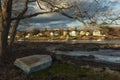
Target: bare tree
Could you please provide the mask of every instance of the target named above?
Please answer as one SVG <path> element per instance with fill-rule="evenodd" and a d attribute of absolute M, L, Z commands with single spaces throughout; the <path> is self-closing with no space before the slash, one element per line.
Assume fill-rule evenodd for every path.
<path fill-rule="evenodd" d="M 72 2 L 72 4 L 73 8 L 72 6 L 70 11 L 70 9 L 66 11 L 63 11 L 60 13 L 70 18 L 77 20 L 83 24 L 85 25 L 83 26 L 89 27 L 93 26 L 97 27 L 100 20 L 102 22 L 106 21 L 102 19 L 104 19 L 108 18 L 105 16 L 103 15 L 107 14 L 108 17 L 109 13 L 110 7 L 109 2 L 108 2 L 104 0 L 94 0 L 90 1 L 86 0 L 76 0 Z M 102 17 L 104 16 L 104 18 Z M 70 3 L 71 5 L 71 2 Z M 104 5 L 105 4 L 107 5 Z"/>
<path fill-rule="evenodd" d="M 79 21 L 85 25 L 85 26 L 90 27 L 92 26 L 93 28 L 93 26 L 98 27 L 100 27 L 102 23 L 112 24 L 115 23 L 117 24 L 117 21 L 120 20 L 120 14 L 119 16 L 120 12 L 119 11 L 115 11 L 112 5 L 112 2 L 109 0 L 89 0 L 91 1 L 85 0 L 75 0 L 72 9 L 73 7 L 72 11 L 73 11 L 72 15 L 64 12 L 62 14 L 67 16 L 67 17 L 75 19 Z"/>
<path fill-rule="evenodd" d="M 105 11 L 109 9 L 108 8 L 109 6 L 104 5 L 104 4 L 108 4 L 107 2 L 105 3 L 104 1 L 106 0 L 93 0 L 93 2 L 86 0 L 0 0 L 0 56 L 1 56 L 8 51 L 8 48 L 13 44 L 16 33 L 16 31 L 17 27 L 22 19 L 30 18 L 35 16 L 43 14 L 47 14 L 55 12 L 59 13 L 67 17 L 77 20 L 81 22 L 86 26 L 96 26 L 98 21 L 99 20 L 101 19 L 100 16 L 105 14 Z M 28 6 L 29 2 L 37 2 L 38 5 L 40 9 L 40 11 L 33 13 L 28 13 L 29 11 Z M 11 36 L 10 43 L 8 43 L 8 35 L 10 31 L 10 28 L 12 28 L 12 32 Z M 103 1 L 104 3 L 103 5 Z"/>
<path fill-rule="evenodd" d="M 16 30 L 19 24 L 21 19 L 19 17 L 25 16 L 24 15 L 26 12 L 28 8 L 28 2 L 30 1 L 26 0 L 25 0 L 23 10 L 20 12 L 15 12 L 17 13 L 16 16 L 13 12 L 14 16 L 18 17 L 16 18 L 19 18 L 13 21 L 12 22 L 11 26 L 12 30 L 11 28 L 12 32 L 11 30 L 11 36 L 9 44 L 10 47 L 12 47 L 12 43 L 13 44 L 16 33 L 17 30 Z M 15 1 L 17 0 L 14 0 L 14 3 L 16 3 Z M 17 1 L 18 4 L 19 1 Z M 20 6 L 19 5 L 19 7 L 20 7 Z M 15 11 L 16 11 L 16 10 L 15 9 Z"/>
<path fill-rule="evenodd" d="M 47 10 L 46 9 L 48 8 L 44 8 L 44 11 L 40 11 L 32 14 L 26 14 L 26 13 L 28 10 L 28 3 L 30 2 L 34 2 L 37 0 L 0 0 L 0 56 L 1 56 L 6 53 L 8 53 L 5 51 L 8 51 L 14 40 L 16 32 L 17 27 L 22 19 L 29 18 L 42 14 L 46 14 L 54 12 L 58 12 L 64 8 L 65 7 L 57 8 L 55 7 L 59 4 L 55 4 L 56 3 L 58 2 L 61 3 L 62 0 L 56 0 L 56 2 L 54 0 L 50 0 L 51 3 L 52 1 L 52 5 L 48 2 L 50 1 L 44 0 L 40 0 L 43 1 L 38 4 L 43 3 L 44 3 L 45 7 L 46 6 L 50 8 Z M 12 28 L 12 32 L 10 41 L 10 45 L 8 42 L 8 37 L 10 30 L 10 28 Z M 23 6 L 22 9 L 18 9 L 21 8 L 22 5 Z M 62 5 L 60 4 L 58 5 L 60 5 L 59 7 Z M 21 3 L 22 2 L 24 3 Z"/>

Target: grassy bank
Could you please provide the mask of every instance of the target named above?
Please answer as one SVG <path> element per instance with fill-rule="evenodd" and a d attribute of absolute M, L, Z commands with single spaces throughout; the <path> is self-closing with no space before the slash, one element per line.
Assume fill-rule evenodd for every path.
<path fill-rule="evenodd" d="M 84 68 L 75 64 L 65 64 L 65 63 L 63 64 L 53 63 L 53 65 L 49 68 L 45 70 L 37 72 L 34 73 L 30 75 L 30 76 L 34 78 L 35 77 L 39 80 L 120 80 L 120 78 L 117 76 L 113 74 L 110 74 L 106 72 L 99 71 L 99 72 L 94 70 L 90 68 Z"/>

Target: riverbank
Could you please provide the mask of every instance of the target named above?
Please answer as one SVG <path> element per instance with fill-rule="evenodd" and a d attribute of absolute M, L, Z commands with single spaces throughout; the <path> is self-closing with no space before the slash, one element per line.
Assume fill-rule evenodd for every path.
<path fill-rule="evenodd" d="M 22 42 L 18 43 L 15 43 L 13 47 L 13 52 L 9 54 L 5 54 L 4 57 L 4 63 L 0 62 L 0 79 L 3 80 L 26 80 L 24 79 L 31 80 L 40 80 L 38 79 L 46 80 L 81 80 L 100 80 L 98 79 L 105 80 L 118 80 L 120 79 L 119 74 L 120 76 L 119 70 L 117 72 L 117 69 L 114 73 L 106 72 L 107 69 L 111 66 L 114 68 L 118 67 L 118 70 L 120 67 L 119 65 L 110 64 L 106 64 L 90 61 L 85 61 L 81 59 L 83 58 L 75 57 L 77 58 L 66 56 L 62 56 L 62 58 L 59 57 L 59 55 L 55 55 L 54 49 L 58 50 L 60 48 L 65 48 L 63 47 L 69 48 L 70 46 L 70 50 L 72 48 L 82 50 L 90 49 L 99 48 L 98 44 L 93 44 L 89 43 L 83 44 L 85 43 L 79 44 L 73 44 L 53 42 L 54 43 L 48 42 Z M 14 66 L 13 64 L 16 58 L 24 57 L 25 56 L 33 55 L 35 54 L 48 54 L 52 56 L 53 58 L 53 65 L 48 69 L 41 71 L 35 73 L 28 76 L 19 69 Z M 75 76 L 71 77 L 71 75 L 74 75 L 74 73 L 79 73 Z M 81 70 L 84 71 L 85 69 L 85 74 L 81 74 L 82 73 Z M 95 71 L 93 70 L 97 68 L 97 70 Z M 70 75 L 65 75 L 68 74 L 69 74 L 70 72 Z M 81 68 L 84 67 L 86 68 Z M 89 70 L 90 68 L 90 72 Z M 100 68 L 100 72 L 99 70 Z M 57 73 L 56 71 L 57 69 Z M 79 72 L 80 69 L 80 73 Z M 115 72 L 115 76 L 114 74 Z M 61 59 L 63 60 L 60 60 Z M 43 79 L 42 78 L 43 76 Z"/>

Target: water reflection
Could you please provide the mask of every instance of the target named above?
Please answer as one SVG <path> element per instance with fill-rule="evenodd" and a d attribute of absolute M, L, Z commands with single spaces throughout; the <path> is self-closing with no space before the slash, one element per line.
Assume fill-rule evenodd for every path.
<path fill-rule="evenodd" d="M 106 50 L 92 51 L 66 51 L 68 52 L 57 51 L 56 54 L 61 54 L 71 56 L 88 56 L 93 55 L 94 56 L 96 61 L 102 61 L 116 63 L 120 63 L 120 50 L 114 50 L 108 49 L 110 50 Z"/>

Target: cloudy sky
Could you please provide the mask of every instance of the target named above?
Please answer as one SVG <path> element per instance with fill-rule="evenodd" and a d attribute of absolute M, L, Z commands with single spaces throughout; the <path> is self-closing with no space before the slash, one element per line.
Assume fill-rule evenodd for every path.
<path fill-rule="evenodd" d="M 65 28 L 72 27 L 78 27 L 78 25 L 81 29 L 82 27 L 80 26 L 83 26 L 80 22 L 70 19 L 61 15 L 57 13 L 53 13 L 49 14 L 46 14 L 37 16 L 33 18 L 24 20 L 23 22 L 27 24 L 27 26 L 26 25 L 20 25 L 18 29 L 25 29 L 26 28 L 26 30 L 36 29 L 45 28 L 54 28 L 67 27 Z M 120 0 L 110 0 L 111 2 L 111 6 L 116 13 L 116 11 L 119 12 L 120 10 Z M 35 3 L 29 6 L 33 8 L 31 9 L 34 9 L 34 11 L 39 11 L 39 9 L 36 5 Z M 102 0 L 105 1 L 107 0 Z M 27 27 L 23 27 L 25 26 Z"/>

